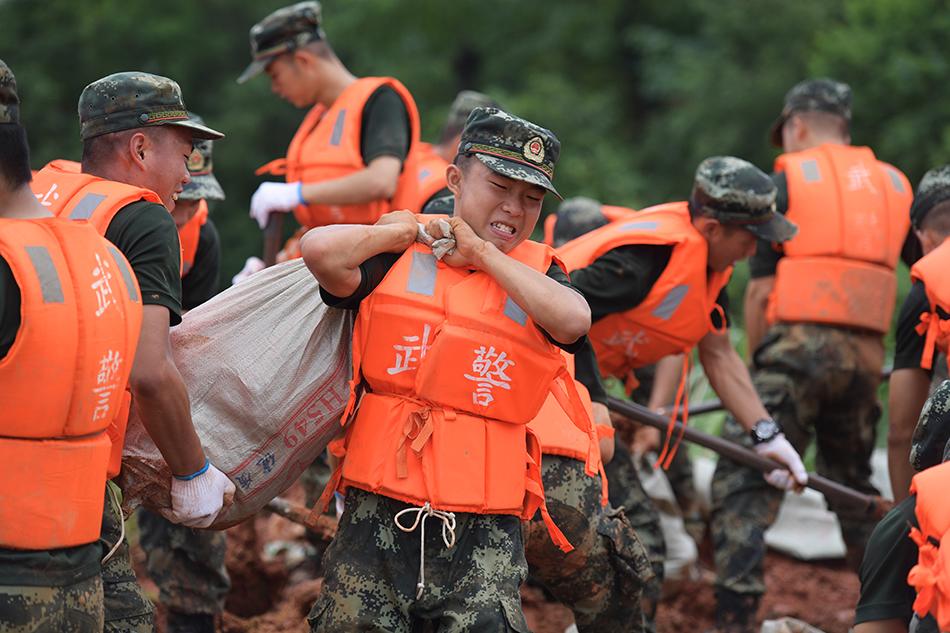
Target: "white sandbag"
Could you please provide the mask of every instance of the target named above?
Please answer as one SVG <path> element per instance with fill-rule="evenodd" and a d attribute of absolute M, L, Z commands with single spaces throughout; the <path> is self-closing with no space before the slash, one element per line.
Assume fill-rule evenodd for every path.
<path fill-rule="evenodd" d="M 236 484 L 234 504 L 214 522 L 213 527 L 223 528 L 249 517 L 290 486 L 340 429 L 339 420 L 348 397 L 352 312 L 327 308 L 321 301 L 316 281 L 299 258 L 261 271 L 188 313 L 181 324 L 171 330 L 174 358 L 188 390 L 195 427 L 209 459 Z M 123 457 L 123 468 L 119 478 L 127 509 L 141 504 L 160 512 L 169 508 L 169 470 L 132 408 Z"/>
<path fill-rule="evenodd" d="M 656 458 L 656 454 L 650 454 L 648 461 L 636 460 L 637 470 L 645 493 L 655 502 L 660 518 L 660 526 L 666 546 L 666 556 L 664 560 L 664 572 L 666 580 L 680 580 L 688 578 L 691 570 L 698 560 L 698 549 L 696 543 L 686 530 L 672 487 L 664 471 L 659 468 L 653 469 L 652 464 Z"/>

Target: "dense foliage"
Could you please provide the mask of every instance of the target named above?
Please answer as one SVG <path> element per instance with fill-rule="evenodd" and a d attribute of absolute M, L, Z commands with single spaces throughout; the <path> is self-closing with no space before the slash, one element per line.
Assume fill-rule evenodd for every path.
<path fill-rule="evenodd" d="M 768 168 L 775 153 L 764 137 L 788 87 L 809 74 L 830 75 L 850 83 L 854 90 L 854 140 L 875 147 L 881 157 L 902 167 L 915 183 L 927 168 L 947 160 L 950 130 L 941 108 L 948 62 L 943 52 L 950 16 L 938 0 L 719 0 L 602 0 L 594 2 L 487 0 L 325 0 L 324 29 L 341 58 L 357 75 L 390 74 L 402 79 L 414 93 L 422 112 L 425 137 L 433 138 L 456 91 L 467 87 L 491 93 L 512 111 L 555 130 L 564 144 L 557 182 L 564 195 L 590 195 L 612 203 L 640 206 L 686 196 L 695 165 L 708 154 L 737 154 Z M 0 0 L 0 55 L 17 73 L 36 166 L 56 157 L 78 158 L 80 150 L 75 102 L 88 82 L 111 72 L 139 69 L 171 76 L 181 82 L 188 105 L 229 136 L 218 145 L 214 162 L 229 199 L 215 210 L 225 249 L 225 279 L 260 249 L 260 233 L 245 211 L 258 181 L 253 168 L 282 153 L 303 114 L 272 95 L 264 77 L 239 87 L 234 81 L 248 60 L 247 28 L 284 0 L 169 0 L 160 4 L 111 0 Z"/>

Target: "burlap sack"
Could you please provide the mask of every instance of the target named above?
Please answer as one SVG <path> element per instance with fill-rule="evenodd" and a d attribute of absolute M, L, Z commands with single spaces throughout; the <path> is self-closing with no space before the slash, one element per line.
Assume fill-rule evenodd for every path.
<path fill-rule="evenodd" d="M 317 283 L 300 259 L 263 270 L 188 313 L 181 324 L 171 330 L 174 358 L 188 390 L 195 427 L 210 460 L 233 480 L 237 490 L 234 503 L 211 527 L 223 528 L 249 517 L 290 486 L 340 429 L 339 422 L 348 394 L 352 321 L 351 312 L 327 308 L 320 299 Z M 169 508 L 170 471 L 138 419 L 134 404 L 124 447 L 123 466 L 118 481 L 123 490 L 126 510 L 141 504 L 160 512 Z"/>

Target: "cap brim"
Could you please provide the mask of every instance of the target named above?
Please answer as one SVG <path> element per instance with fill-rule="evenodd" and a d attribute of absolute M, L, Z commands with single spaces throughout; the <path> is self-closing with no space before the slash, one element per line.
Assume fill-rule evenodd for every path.
<path fill-rule="evenodd" d="M 479 153 L 475 153 L 478 159 L 490 169 L 500 175 L 539 186 L 552 193 L 559 199 L 563 199 L 553 185 L 550 179 L 541 170 L 520 163 L 495 156 Z"/>
<path fill-rule="evenodd" d="M 225 195 L 221 186 L 213 174 L 205 174 L 207 175 L 194 176 L 187 185 L 185 185 L 178 199 L 193 200 L 225 200 Z"/>
<path fill-rule="evenodd" d="M 782 138 L 782 129 L 788 117 L 783 113 L 771 125 L 769 133 L 769 141 L 774 147 L 781 148 L 783 147 Z"/>
<path fill-rule="evenodd" d="M 171 125 L 185 128 L 191 130 L 193 138 L 204 140 L 217 140 L 223 138 L 224 134 L 204 125 L 196 123 L 190 120 L 182 120 L 165 123 L 165 125 Z"/>
<path fill-rule="evenodd" d="M 798 231 L 798 226 L 776 211 L 772 211 L 770 219 L 762 223 L 750 224 L 743 224 L 741 226 L 758 237 L 767 241 L 777 243 L 783 243 L 794 237 Z"/>
<path fill-rule="evenodd" d="M 255 77 L 265 71 L 272 58 L 271 57 L 267 57 L 253 60 L 236 80 L 237 84 L 242 84 Z"/>

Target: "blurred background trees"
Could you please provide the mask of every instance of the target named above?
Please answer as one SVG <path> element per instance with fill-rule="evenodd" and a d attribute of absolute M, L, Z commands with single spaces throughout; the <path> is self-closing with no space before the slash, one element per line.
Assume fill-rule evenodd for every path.
<path fill-rule="evenodd" d="M 873 146 L 881 158 L 902 167 L 915 185 L 926 169 L 949 160 L 950 125 L 941 104 L 949 91 L 946 35 L 950 30 L 950 12 L 938 0 L 719 0 L 601 0 L 592 2 L 489 0 L 324 0 L 322 13 L 328 38 L 345 64 L 357 75 L 394 75 L 414 93 L 422 114 L 424 138 L 435 139 L 456 91 L 467 88 L 489 92 L 510 110 L 556 131 L 564 146 L 556 183 L 565 196 L 586 195 L 616 204 L 640 207 L 687 196 L 696 163 L 710 154 L 736 154 L 768 170 L 776 152 L 765 140 L 768 126 L 781 109 L 785 90 L 808 75 L 829 75 L 850 83 L 854 91 L 854 142 Z M 169 76 L 181 83 L 187 105 L 228 136 L 216 145 L 215 168 L 229 198 L 213 211 L 223 239 L 225 281 L 239 269 L 247 256 L 260 252 L 260 232 L 247 215 L 248 199 L 260 181 L 253 169 L 282 153 L 304 114 L 271 94 L 265 77 L 239 87 L 234 80 L 249 60 L 247 29 L 286 0 L 167 0 L 161 3 L 111 0 L 0 0 L 0 56 L 16 71 L 36 167 L 56 157 L 80 157 L 76 102 L 87 83 L 115 71 L 138 69 Z"/>

